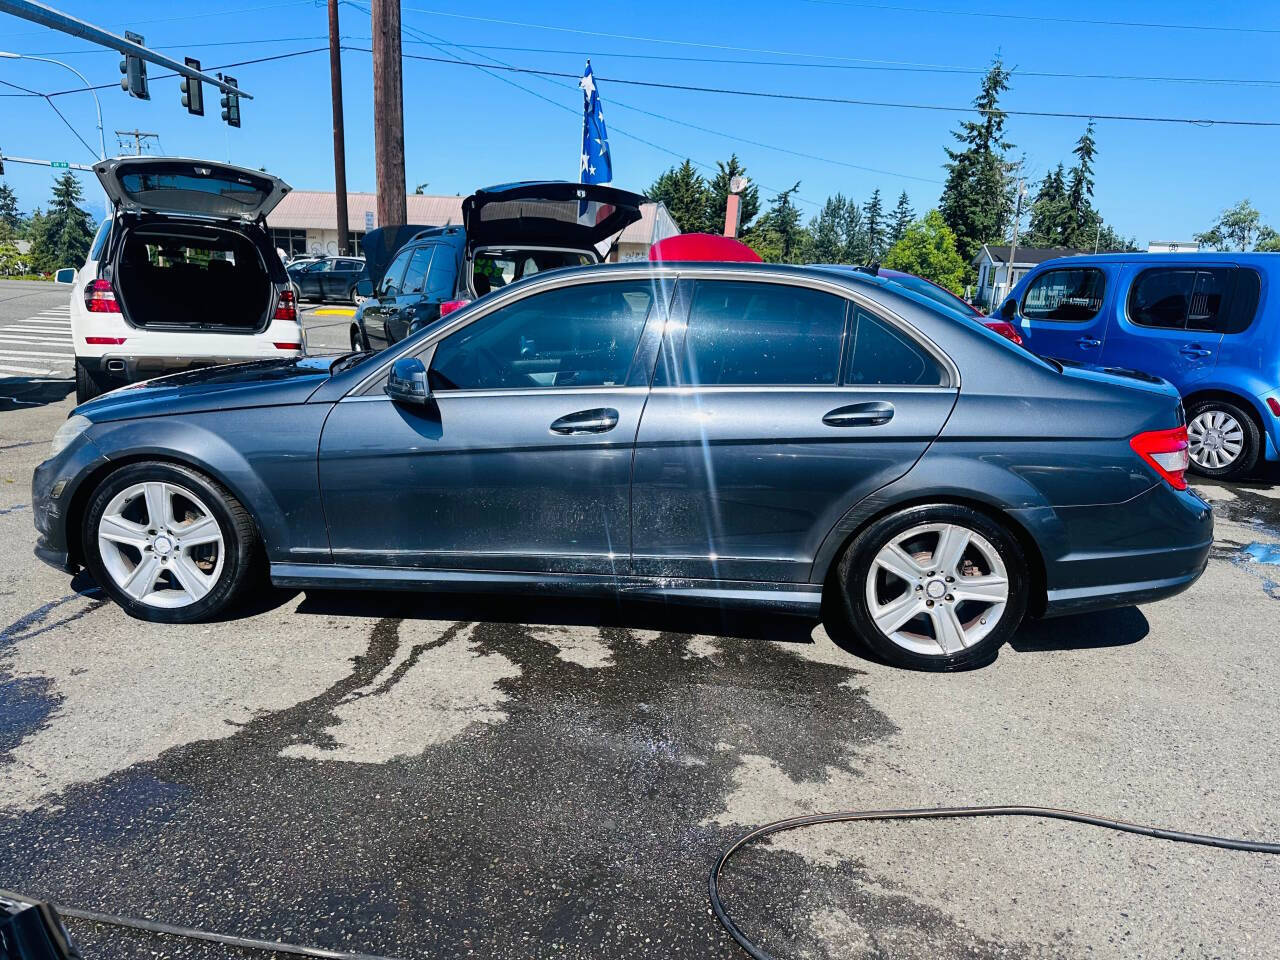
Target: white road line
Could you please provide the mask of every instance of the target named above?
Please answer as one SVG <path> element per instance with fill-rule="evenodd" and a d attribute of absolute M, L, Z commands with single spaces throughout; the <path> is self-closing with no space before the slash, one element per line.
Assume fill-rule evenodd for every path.
<path fill-rule="evenodd" d="M 29 318 L 20 322 L 33 323 L 44 325 L 63 326 L 70 326 L 70 321 L 65 319 L 39 318 Z"/>
<path fill-rule="evenodd" d="M 35 368 L 10 365 L 0 364 L 0 372 L 9 373 L 15 373 L 46 376 L 52 375 L 55 371 L 50 368 Z"/>
<path fill-rule="evenodd" d="M 67 351 L 72 351 L 75 347 L 66 341 L 45 339 L 27 338 L 7 337 L 0 335 L 0 343 L 35 347 L 38 346 L 55 346 L 60 347 L 65 346 Z"/>
<path fill-rule="evenodd" d="M 73 360 L 75 356 L 62 353 L 58 353 L 38 351 L 24 351 L 0 350 L 0 357 L 11 359 L 22 359 L 32 357 L 49 358 L 53 358 L 65 360 Z"/>
<path fill-rule="evenodd" d="M 52 330 L 48 328 L 29 327 L 21 326 L 3 327 L 4 332 L 14 333 L 39 334 L 48 336 L 49 334 L 64 332 L 59 330 Z M 68 337 L 70 337 L 70 331 L 67 330 Z"/>

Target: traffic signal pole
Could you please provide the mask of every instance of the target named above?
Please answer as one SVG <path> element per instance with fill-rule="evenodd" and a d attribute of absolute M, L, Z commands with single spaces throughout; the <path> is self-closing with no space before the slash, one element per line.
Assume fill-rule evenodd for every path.
<path fill-rule="evenodd" d="M 340 40 L 338 0 L 328 0 L 328 11 L 333 129 L 335 198 L 337 218 L 338 248 L 339 255 L 350 254 L 347 194 L 345 166 L 345 136 L 343 110 Z"/>
<path fill-rule="evenodd" d="M 374 102 L 376 186 L 378 228 L 385 228 L 404 225 L 407 221 L 404 143 L 400 0 L 372 0 L 371 11 Z"/>

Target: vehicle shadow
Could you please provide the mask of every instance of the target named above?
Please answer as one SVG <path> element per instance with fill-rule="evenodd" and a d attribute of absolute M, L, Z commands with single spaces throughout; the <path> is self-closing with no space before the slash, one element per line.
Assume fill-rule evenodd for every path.
<path fill-rule="evenodd" d="M 1028 620 L 1010 642 L 1009 647 L 1020 653 L 1029 653 L 1122 646 L 1139 642 L 1151 632 L 1148 620 L 1138 607 L 1129 606 L 1115 609 L 1042 620 Z"/>
<path fill-rule="evenodd" d="M 7 412 L 58 403 L 74 392 L 75 386 L 73 380 L 20 377 L 10 376 L 0 376 L 0 412 Z"/>
<path fill-rule="evenodd" d="M 463 621 L 533 625 L 607 627 L 809 644 L 817 618 L 753 611 L 734 610 L 688 605 L 671 605 L 628 598 L 615 601 L 592 598 L 555 597 L 521 597 L 489 594 L 383 593 L 307 590 L 296 612 L 307 615 Z"/>

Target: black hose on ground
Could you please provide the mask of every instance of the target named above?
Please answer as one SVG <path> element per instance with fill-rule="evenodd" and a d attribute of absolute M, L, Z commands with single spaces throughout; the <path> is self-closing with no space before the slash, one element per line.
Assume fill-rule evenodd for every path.
<path fill-rule="evenodd" d="M 754 829 L 741 836 L 722 852 L 709 874 L 709 901 L 715 916 L 738 945 L 754 960 L 776 960 L 773 956 L 749 940 L 728 914 L 719 894 L 719 881 L 726 864 L 735 853 L 748 844 L 774 834 L 807 826 L 832 823 L 866 821 L 949 819 L 987 817 L 1031 817 L 1069 821 L 1152 838 L 1251 853 L 1280 854 L 1280 844 L 1197 834 L 1131 823 L 1063 809 L 1031 806 L 974 806 L 968 807 L 919 808 L 838 812 L 794 817 L 773 822 Z"/>

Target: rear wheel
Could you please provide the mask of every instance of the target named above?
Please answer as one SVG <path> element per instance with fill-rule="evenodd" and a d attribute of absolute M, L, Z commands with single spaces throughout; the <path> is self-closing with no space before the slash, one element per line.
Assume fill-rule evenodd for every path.
<path fill-rule="evenodd" d="M 1262 443 L 1259 429 L 1253 418 L 1239 406 L 1225 400 L 1211 399 L 1195 402 L 1189 411 L 1188 422 L 1189 453 L 1192 469 L 1202 475 L 1219 479 L 1238 479 L 1252 471 L 1261 452 Z"/>
<path fill-rule="evenodd" d="M 165 462 L 143 462 L 128 465 L 111 474 L 92 496 L 82 527 L 83 553 L 89 571 L 108 595 L 133 617 L 156 622 L 187 623 L 205 619 L 225 609 L 251 578 L 258 544 L 256 529 L 246 510 L 225 488 L 194 470 Z"/>
<path fill-rule="evenodd" d="M 105 392 L 96 377 L 83 362 L 77 359 L 75 363 L 76 387 L 76 400 L 79 405 Z"/>
<path fill-rule="evenodd" d="M 959 670 L 989 662 L 1020 625 L 1027 606 L 1029 590 L 1026 561 L 1019 543 L 1007 530 L 983 513 L 959 505 L 940 505 L 913 507 L 876 521 L 852 542 L 837 569 L 847 612 L 857 635 L 879 656 L 893 665 L 925 670 Z"/>
<path fill-rule="evenodd" d="M 350 332 L 350 344 L 352 352 L 365 352 L 367 347 L 358 325 L 352 325 Z"/>

